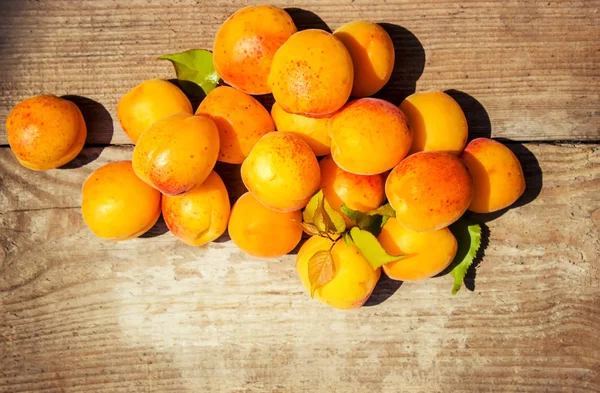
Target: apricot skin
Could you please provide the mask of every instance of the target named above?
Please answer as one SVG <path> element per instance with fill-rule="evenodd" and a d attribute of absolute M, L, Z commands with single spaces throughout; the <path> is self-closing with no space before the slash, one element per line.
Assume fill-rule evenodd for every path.
<path fill-rule="evenodd" d="M 259 5 L 242 8 L 229 17 L 220 28 L 216 36 L 213 49 L 213 58 L 215 69 L 225 82 L 249 94 L 267 94 L 271 92 L 267 81 L 274 55 L 280 47 L 297 29 L 289 15 L 282 9 L 267 5 Z"/>
<path fill-rule="evenodd" d="M 319 118 L 314 118 L 296 114 L 292 114 L 284 111 L 279 104 L 274 103 L 272 107 L 271 114 L 276 126 L 277 130 L 287 132 L 294 133 L 305 141 L 311 148 L 316 156 L 322 156 L 330 153 L 330 139 L 328 129 L 329 117 Z"/>
<path fill-rule="evenodd" d="M 133 156 L 133 165 L 135 172 L 143 181 L 159 190 L 165 195 L 179 195 L 204 182 L 211 172 L 216 162 L 219 149 L 219 139 L 217 127 L 211 119 L 205 116 L 196 116 L 184 113 L 179 113 L 159 120 L 143 133 L 134 149 Z"/>
<path fill-rule="evenodd" d="M 251 193 L 247 192 L 240 197 L 232 209 L 228 227 L 229 234 L 233 242 L 243 251 L 255 257 L 270 258 L 278 257 L 286 254 L 293 250 L 301 240 L 302 232 L 302 215 L 300 211 L 286 212 L 280 212 L 269 209 L 257 200 Z"/>
<path fill-rule="evenodd" d="M 243 182 L 248 190 L 261 202 L 266 206 L 272 209 L 282 211 L 292 211 L 304 208 L 317 189 L 320 183 L 320 171 L 316 157 L 308 145 L 300 138 L 294 134 L 282 132 L 268 133 L 261 138 L 241 167 L 241 174 Z"/>
<path fill-rule="evenodd" d="M 295 267 L 306 290 L 310 293 L 310 282 L 308 278 L 308 261 L 316 252 L 331 249 L 336 270 L 336 274 L 333 279 L 315 291 L 314 298 L 331 307 L 344 310 L 359 308 L 368 300 L 381 274 L 381 268 L 374 269 L 354 244 L 348 245 L 342 240 L 338 240 L 332 248 L 332 241 L 326 238 L 318 236 L 313 236 L 303 244 L 297 255 Z"/>
<path fill-rule="evenodd" d="M 457 253 L 457 240 L 448 228 L 444 228 L 430 232 L 415 232 L 402 226 L 395 217 L 390 217 L 383 227 L 378 237 L 379 242 L 389 255 L 405 255 L 401 260 L 383 265 L 383 269 L 387 276 L 393 279 L 405 281 L 411 281 L 420 280 L 432 277 L 441 272 L 451 263 Z"/>
<path fill-rule="evenodd" d="M 64 165 L 74 159 L 83 148 L 87 135 L 86 125 L 80 110 L 73 102 L 55 96 L 43 95 L 26 99 L 15 106 L 7 117 L 6 126 L 8 141 L 12 151 L 23 166 L 33 170 L 45 170 L 57 168 Z"/>
<path fill-rule="evenodd" d="M 371 175 L 381 173 L 391 169 L 401 161 L 409 151 L 412 141 L 412 135 L 401 111 L 394 105 L 384 100 L 372 98 L 363 98 L 351 102 L 331 118 L 329 124 L 329 130 L 331 138 L 331 151 L 333 159 L 340 168 L 352 173 L 364 175 Z"/>
<path fill-rule="evenodd" d="M 130 139 L 136 144 L 142 133 L 157 121 L 167 116 L 180 112 L 192 114 L 192 107 L 190 101 L 186 96 L 178 87 L 167 81 L 160 79 L 152 79 L 139 84 L 123 96 L 120 100 L 117 107 L 117 113 L 121 126 Z"/>
<path fill-rule="evenodd" d="M 469 143 L 460 157 L 467 167 L 473 180 L 474 188 L 474 196 L 468 210 L 478 213 L 490 213 L 508 207 L 518 200 L 525 190 L 526 184 L 522 168 L 518 159 L 511 150 L 501 143 L 491 139 L 483 138 L 477 138 Z"/>
<path fill-rule="evenodd" d="M 400 223 L 409 229 L 418 232 L 425 232 L 437 230 L 448 226 L 462 216 L 471 202 L 473 195 L 473 185 L 467 169 L 457 157 L 446 153 L 434 152 L 419 152 L 408 157 L 392 170 L 387 179 L 385 189 L 388 200 L 396 212 L 396 217 Z"/>
<path fill-rule="evenodd" d="M 269 113 L 256 99 L 241 91 L 231 87 L 221 86 L 211 91 L 201 103 L 195 114 L 209 116 L 215 123 L 219 129 L 220 147 L 218 161 L 234 164 L 241 164 L 258 140 L 267 133 L 275 130 L 275 125 Z"/>
<path fill-rule="evenodd" d="M 87 226 L 100 238 L 115 240 L 125 240 L 137 237 L 149 230 L 156 222 L 160 215 L 161 194 L 138 178 L 134 173 L 131 161 L 120 161 L 105 165 L 93 172 L 85 181 L 82 188 L 82 215 Z"/>
<path fill-rule="evenodd" d="M 285 42 L 277 52 L 274 57 L 268 81 L 276 101 L 286 112 L 317 117 L 327 116 L 335 112 L 345 104 L 351 93 L 354 74 L 352 62 L 350 55 L 342 42 L 329 33 L 322 30 L 310 29 L 297 32 Z"/>
<path fill-rule="evenodd" d="M 230 203 L 227 190 L 222 180 L 216 172 L 212 171 L 206 180 L 201 184 L 196 186 L 184 194 L 176 196 L 162 196 L 162 210 L 165 223 L 171 232 L 186 243 L 193 246 L 200 246 L 219 238 L 227 228 L 230 211 Z"/>
<path fill-rule="evenodd" d="M 377 24 L 367 21 L 359 20 L 344 24 L 332 34 L 343 42 L 352 57 L 354 68 L 354 81 L 351 95 L 355 97 L 365 97 L 373 95 L 383 87 L 389 80 L 394 69 L 395 55 L 394 45 L 391 38 L 385 30 Z"/>

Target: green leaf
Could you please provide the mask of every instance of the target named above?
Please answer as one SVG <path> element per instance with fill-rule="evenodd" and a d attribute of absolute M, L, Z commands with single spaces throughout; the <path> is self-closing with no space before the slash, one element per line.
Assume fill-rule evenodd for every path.
<path fill-rule="evenodd" d="M 346 224 L 343 216 L 332 208 L 325 198 L 322 189 L 311 198 L 303 213 L 303 218 L 304 222 L 316 226 L 320 232 L 334 234 L 340 234 L 346 230 Z"/>
<path fill-rule="evenodd" d="M 323 198 L 323 204 L 325 212 L 331 222 L 332 226 L 329 230 L 333 229 L 336 234 L 340 234 L 346 230 L 346 223 L 343 216 L 338 212 L 333 209 L 325 198 Z"/>
<path fill-rule="evenodd" d="M 383 205 L 376 209 L 369 211 L 367 214 L 371 216 L 374 215 L 380 215 L 385 218 L 386 222 L 388 217 L 396 217 L 396 213 L 395 211 L 389 203 L 388 203 L 384 205 Z"/>
<path fill-rule="evenodd" d="M 202 49 L 193 49 L 179 53 L 160 56 L 159 59 L 163 59 L 171 61 L 174 66 L 177 75 L 177 79 L 190 81 L 195 83 L 201 87 L 203 91 L 207 94 L 216 87 L 220 79 L 213 65 L 213 57 L 212 52 Z"/>
<path fill-rule="evenodd" d="M 322 197 L 322 190 L 319 190 L 310 200 L 305 208 L 303 212 L 303 218 L 304 222 L 308 223 L 312 223 L 314 224 L 313 220 L 315 213 L 316 210 L 320 202 L 320 198 Z"/>
<path fill-rule="evenodd" d="M 344 203 L 341 207 L 341 211 L 352 221 L 357 224 L 360 229 L 368 231 L 377 236 L 381 229 L 383 217 L 379 215 L 370 215 L 366 213 L 348 208 Z"/>
<path fill-rule="evenodd" d="M 310 284 L 310 293 L 311 297 L 314 297 L 314 292 L 334 278 L 336 273 L 336 269 L 332 254 L 331 254 L 330 250 L 322 250 L 315 253 L 308 261 L 308 277 Z"/>
<path fill-rule="evenodd" d="M 468 269 L 476 257 L 481 244 L 481 226 L 463 217 L 449 227 L 458 242 L 458 247 L 456 255 L 451 265 L 454 266 L 450 272 L 454 279 L 454 283 L 451 294 L 455 295 L 460 289 Z"/>
<path fill-rule="evenodd" d="M 350 236 L 350 232 L 348 231 L 346 232 L 345 232 L 343 236 L 345 242 L 349 247 L 351 244 L 352 240 Z"/>
<path fill-rule="evenodd" d="M 383 248 L 375 236 L 371 233 L 369 231 L 363 230 L 357 227 L 355 227 L 350 230 L 350 235 L 354 243 L 369 262 L 374 269 L 376 269 L 384 264 L 402 259 L 403 255 L 397 256 L 389 255 Z"/>
<path fill-rule="evenodd" d="M 313 218 L 313 222 L 319 230 L 319 231 L 327 233 L 332 226 L 331 222 L 326 214 L 324 206 L 324 200 L 321 194 L 321 198 L 319 198 L 317 206 Z"/>

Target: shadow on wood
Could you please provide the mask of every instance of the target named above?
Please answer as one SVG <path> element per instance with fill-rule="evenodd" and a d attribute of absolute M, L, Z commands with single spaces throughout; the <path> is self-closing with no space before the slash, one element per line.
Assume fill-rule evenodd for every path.
<path fill-rule="evenodd" d="M 331 29 L 327 25 L 319 16 L 314 13 L 310 11 L 299 8 L 285 8 L 284 10 L 289 14 L 299 31 L 309 29 L 319 29 L 324 30 L 331 33 Z"/>
<path fill-rule="evenodd" d="M 491 124 L 489 116 L 482 104 L 476 99 L 467 93 L 457 90 L 452 89 L 444 92 L 457 101 L 464 113 L 467 120 L 468 128 L 468 139 L 469 141 L 480 137 L 491 138 Z"/>
<path fill-rule="evenodd" d="M 166 224 L 162 215 L 161 213 L 161 215 L 157 221 L 152 228 L 140 236 L 140 238 L 152 238 L 157 237 L 163 235 L 168 232 L 169 232 L 169 230 Z"/>
<path fill-rule="evenodd" d="M 391 279 L 382 271 L 380 278 L 375 287 L 372 294 L 363 306 L 368 307 L 376 306 L 382 303 L 388 299 L 400 288 L 404 281 L 395 280 Z"/>

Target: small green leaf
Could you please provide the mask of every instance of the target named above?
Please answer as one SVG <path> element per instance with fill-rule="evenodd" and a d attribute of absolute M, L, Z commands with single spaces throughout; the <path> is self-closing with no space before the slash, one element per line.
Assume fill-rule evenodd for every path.
<path fill-rule="evenodd" d="M 454 283 L 451 294 L 455 295 L 460 289 L 468 269 L 476 257 L 481 244 L 481 226 L 463 217 L 449 227 L 451 231 L 457 239 L 458 247 L 456 255 L 451 265 L 454 266 L 450 272 L 454 279 Z"/>
<path fill-rule="evenodd" d="M 341 211 L 352 221 L 357 224 L 360 229 L 368 231 L 377 236 L 381 230 L 382 222 L 382 216 L 378 215 L 370 215 L 366 213 L 360 211 L 349 209 L 344 203 L 341 207 Z"/>
<path fill-rule="evenodd" d="M 334 278 L 336 273 L 336 269 L 332 254 L 331 254 L 330 250 L 322 250 L 315 253 L 308 261 L 308 277 L 310 284 L 310 293 L 311 297 L 314 297 L 314 292 Z"/>
<path fill-rule="evenodd" d="M 379 215 L 383 216 L 387 221 L 387 218 L 396 216 L 396 212 L 388 202 L 387 204 L 383 205 L 376 209 L 370 211 L 366 214 L 373 216 L 371 215 Z"/>
<path fill-rule="evenodd" d="M 345 242 L 349 247 L 351 244 L 352 240 L 350 236 L 350 232 L 348 231 L 346 232 L 345 232 L 343 236 Z"/>
<path fill-rule="evenodd" d="M 310 223 L 314 224 L 313 220 L 315 212 L 318 206 L 323 193 L 322 194 L 322 190 L 319 190 L 310 200 L 305 208 L 303 212 L 303 218 L 304 222 Z"/>
<path fill-rule="evenodd" d="M 187 51 L 179 53 L 160 56 L 159 59 L 163 59 L 171 61 L 174 66 L 177 75 L 177 79 L 190 81 L 195 83 L 201 87 L 203 91 L 207 94 L 216 87 L 220 79 L 214 67 L 213 60 L 213 56 L 210 51 L 202 49 L 192 49 Z"/>
<path fill-rule="evenodd" d="M 319 231 L 327 233 L 331 229 L 332 224 L 330 220 L 325 211 L 324 204 L 324 200 L 321 194 L 321 198 L 319 198 L 317 206 L 313 218 L 313 222 L 319 230 Z"/>
<path fill-rule="evenodd" d="M 385 251 L 375 236 L 368 231 L 355 227 L 350 230 L 350 235 L 354 243 L 364 255 L 374 269 L 376 269 L 384 264 L 402 259 L 403 255 L 397 256 L 391 256 Z"/>
<path fill-rule="evenodd" d="M 311 199 L 305 208 L 303 215 L 303 219 L 305 223 L 313 224 L 321 233 L 340 234 L 346 230 L 346 224 L 343 216 L 332 208 L 325 198 L 321 189 Z"/>
<path fill-rule="evenodd" d="M 325 212 L 331 222 L 332 226 L 329 230 L 334 230 L 335 234 L 340 234 L 346 230 L 346 223 L 343 216 L 338 212 L 333 209 L 325 198 L 323 198 L 323 204 Z"/>

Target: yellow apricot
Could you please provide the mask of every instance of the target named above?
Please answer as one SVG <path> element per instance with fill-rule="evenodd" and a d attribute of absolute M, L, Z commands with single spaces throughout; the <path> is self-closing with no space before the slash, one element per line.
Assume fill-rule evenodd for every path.
<path fill-rule="evenodd" d="M 295 134 L 304 140 L 311 148 L 316 156 L 321 156 L 329 154 L 330 150 L 330 139 L 328 129 L 329 117 L 319 118 L 314 118 L 296 114 L 292 114 L 284 111 L 278 103 L 274 103 L 272 107 L 271 114 L 276 126 L 277 130 Z"/>
<path fill-rule="evenodd" d="M 148 231 L 156 222 L 160 215 L 161 194 L 138 178 L 134 173 L 131 161 L 121 161 L 107 164 L 94 171 L 85 181 L 82 188 L 82 204 L 81 208 L 84 221 L 89 228 L 99 237 L 119 241 L 137 237 Z"/>
<path fill-rule="evenodd" d="M 299 31 L 293 35 L 279 48 L 274 57 L 268 81 L 275 99 L 282 109 L 289 113 L 301 114 L 318 117 L 330 115 L 342 107 L 350 96 L 354 76 L 352 61 L 350 55 L 342 42 L 326 31 L 313 29 Z"/>
<path fill-rule="evenodd" d="M 381 89 L 389 80 L 394 69 L 395 53 L 393 41 L 386 31 L 380 25 L 367 21 L 359 20 L 344 24 L 336 30 L 333 34 L 344 43 L 352 58 L 354 69 L 354 80 L 352 92 L 352 96 L 357 97 L 371 96 Z"/>
<path fill-rule="evenodd" d="M 518 159 L 511 150 L 501 143 L 491 139 L 483 138 L 477 138 L 469 143 L 460 157 L 466 165 L 473 180 L 474 194 L 469 210 L 478 213 L 488 213 L 500 210 L 513 204 L 525 191 L 526 185 L 522 168 Z"/>
<path fill-rule="evenodd" d="M 381 173 L 391 169 L 401 161 L 407 154 L 412 142 L 412 134 L 400 109 L 394 105 L 384 100 L 372 98 L 362 98 L 349 103 L 331 118 L 329 124 L 329 130 L 331 138 L 331 151 L 333 159 L 340 168 L 352 173 L 364 175 L 371 175 Z"/>
<path fill-rule="evenodd" d="M 231 87 L 221 86 L 211 91 L 201 103 L 196 113 L 198 115 L 208 115 L 215 123 L 219 131 L 220 147 L 218 161 L 235 164 L 241 164 L 247 156 L 257 141 L 264 135 L 275 130 L 275 125 L 267 110 L 255 99 L 246 93 Z"/>
<path fill-rule="evenodd" d="M 224 233 L 227 227 L 230 211 L 230 204 L 227 190 L 221 178 L 216 172 L 212 171 L 205 181 L 182 195 L 172 196 L 164 195 L 162 201 L 162 211 L 165 222 L 171 232 L 186 243 L 195 246 L 201 246 L 216 239 Z"/>
<path fill-rule="evenodd" d="M 432 277 L 441 272 L 451 263 L 457 252 L 457 240 L 448 228 L 444 228 L 430 232 L 416 232 L 406 228 L 395 218 L 391 217 L 387 221 L 378 237 L 379 242 L 389 255 L 405 255 L 402 259 L 383 265 L 383 270 L 390 278 L 405 281 L 414 281 Z"/>
<path fill-rule="evenodd" d="M 219 148 L 219 139 L 218 130 L 214 122 L 206 116 L 196 116 L 185 113 L 178 113 L 159 120 L 143 133 L 133 151 L 133 165 L 135 172 L 143 181 L 159 190 L 165 195 L 178 195 L 190 190 L 196 186 L 202 184 L 212 171 L 217 159 Z"/>
<path fill-rule="evenodd" d="M 381 268 L 374 269 L 354 244 L 347 245 L 344 240 L 338 240 L 335 244 L 329 239 L 318 236 L 313 236 L 303 244 L 297 255 L 295 267 L 306 290 L 310 292 L 310 282 L 308 276 L 308 263 L 311 257 L 317 252 L 331 250 L 336 272 L 332 280 L 315 290 L 314 297 L 328 306 L 339 309 L 353 309 L 361 307 L 369 298 L 381 274 Z"/>
<path fill-rule="evenodd" d="M 258 201 L 251 193 L 247 192 L 240 197 L 232 208 L 228 228 L 231 239 L 241 250 L 255 257 L 274 258 L 287 254 L 295 248 L 302 238 L 302 215 L 300 211 L 282 212 L 271 210 Z"/>
<path fill-rule="evenodd" d="M 237 11 L 226 20 L 217 32 L 213 49 L 213 60 L 216 71 L 225 82 L 249 94 L 267 94 L 271 92 L 267 82 L 274 54 L 280 47 L 297 29 L 289 15 L 282 9 L 268 5 L 258 5 L 245 7 Z"/>
<path fill-rule="evenodd" d="M 8 141 L 12 151 L 23 166 L 33 170 L 46 170 L 60 167 L 74 159 L 83 148 L 87 134 L 85 122 L 80 110 L 73 102 L 52 95 L 42 95 L 27 99 L 17 104 L 8 115 L 6 122 L 6 126 Z"/>
<path fill-rule="evenodd" d="M 192 114 L 192 107 L 190 101 L 182 91 L 175 85 L 165 80 L 159 79 L 153 79 L 141 83 L 124 95 L 120 100 L 117 107 L 117 113 L 121 126 L 130 139 L 136 144 L 142 133 L 157 121 L 169 115 L 182 112 Z"/>
<path fill-rule="evenodd" d="M 458 155 L 464 149 L 468 135 L 468 127 L 465 115 L 460 106 L 452 97 L 441 91 L 426 91 L 412 94 L 401 103 L 400 107 L 407 117 L 411 129 L 413 133 L 413 143 L 409 154 L 421 151 L 438 151 Z"/>
<path fill-rule="evenodd" d="M 293 211 L 303 208 L 317 190 L 320 182 L 320 171 L 316 157 L 308 145 L 299 137 L 294 134 L 283 132 L 267 133 L 258 141 L 241 167 L 241 177 L 247 189 L 260 201 L 266 206 L 272 209 L 282 211 Z"/>
<path fill-rule="evenodd" d="M 409 229 L 419 232 L 425 232 L 437 230 L 448 226 L 462 216 L 471 202 L 473 194 L 473 185 L 467 169 L 459 159 L 454 155 L 438 152 L 420 152 L 409 156 L 393 169 L 386 180 L 385 191 L 389 202 L 396 212 L 396 217 L 400 223 Z"/>

